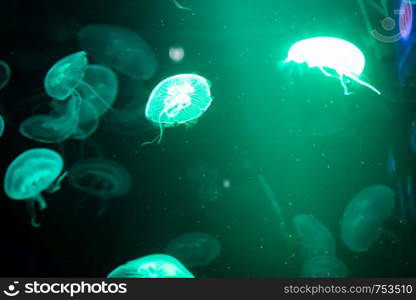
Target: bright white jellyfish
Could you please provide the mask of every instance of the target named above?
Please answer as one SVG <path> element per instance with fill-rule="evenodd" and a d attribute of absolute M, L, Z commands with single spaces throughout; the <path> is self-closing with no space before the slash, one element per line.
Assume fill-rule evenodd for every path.
<path fill-rule="evenodd" d="M 306 63 L 309 68 L 318 67 L 325 76 L 338 78 L 344 89 L 344 94 L 348 95 L 352 94 L 346 85 L 352 80 L 369 88 L 380 95 L 381 93 L 374 87 L 360 78 L 365 66 L 365 58 L 361 50 L 351 43 L 341 39 L 332 37 L 314 37 L 296 42 L 289 50 L 288 56 L 284 62 Z"/>

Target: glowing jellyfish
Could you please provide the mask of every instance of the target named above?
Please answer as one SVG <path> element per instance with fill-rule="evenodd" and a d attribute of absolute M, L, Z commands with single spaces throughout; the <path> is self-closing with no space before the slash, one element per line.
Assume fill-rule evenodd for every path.
<path fill-rule="evenodd" d="M 302 270 L 302 277 L 307 278 L 345 278 L 348 274 L 348 270 L 345 264 L 340 260 L 333 256 L 323 255 L 319 255 L 321 256 L 316 256 L 309 259 L 304 263 Z"/>
<path fill-rule="evenodd" d="M 79 99 L 75 97 L 72 97 L 61 104 L 59 108 L 55 106 L 56 110 L 49 115 L 35 115 L 30 117 L 21 123 L 19 130 L 22 135 L 26 137 L 40 142 L 49 143 L 59 143 L 69 138 L 77 130 L 78 124 Z"/>
<path fill-rule="evenodd" d="M 79 85 L 83 83 L 83 79 L 88 63 L 86 52 L 82 51 L 67 56 L 61 59 L 50 68 L 45 78 L 44 83 L 46 93 L 51 97 L 58 100 L 64 100 L 73 94 L 78 95 L 76 90 Z"/>
<path fill-rule="evenodd" d="M 80 109 L 78 116 L 78 122 L 77 126 L 75 130 L 70 137 L 72 139 L 84 140 L 94 133 L 98 129 L 99 123 L 99 116 L 95 108 L 91 103 L 87 101 L 82 101 L 82 109 Z"/>
<path fill-rule="evenodd" d="M 11 70 L 8 64 L 5 62 L 1 60 L 0 61 L 0 89 L 3 89 L 9 83 L 11 76 Z"/>
<path fill-rule="evenodd" d="M 399 11 L 400 13 L 399 21 L 400 27 L 400 32 L 401 36 L 404 40 L 408 39 L 411 33 L 413 24 L 413 8 L 412 3 L 409 2 L 409 0 L 402 0 Z"/>
<path fill-rule="evenodd" d="M 217 239 L 210 235 L 205 233 L 199 233 L 195 232 L 182 235 L 176 238 L 170 242 L 167 246 L 165 250 L 166 253 L 173 256 L 181 261 L 184 265 L 188 267 L 199 266 L 206 266 L 216 258 L 219 254 L 221 250 L 221 245 Z"/>
<path fill-rule="evenodd" d="M 134 32 L 127 29 L 115 26 L 100 24 L 93 24 L 85 27 L 80 30 L 78 36 L 81 48 L 88 52 L 98 63 L 114 69 L 128 76 L 139 79 L 150 79 L 155 73 L 158 65 L 156 57 L 153 51 L 147 43 L 147 42 Z"/>
<path fill-rule="evenodd" d="M 309 68 L 318 67 L 324 75 L 337 78 L 341 83 L 344 89 L 344 94 L 347 95 L 351 94 L 348 89 L 347 84 L 350 79 L 369 88 L 378 94 L 382 94 L 376 88 L 365 82 L 360 78 L 365 66 L 365 58 L 361 50 L 351 43 L 341 39 L 330 37 L 316 37 L 299 41 L 292 46 L 289 51 L 288 56 L 284 62 L 294 62 L 299 64 L 306 63 Z"/>
<path fill-rule="evenodd" d="M 100 199 L 103 205 L 101 212 L 106 209 L 106 204 L 109 199 L 124 196 L 129 190 L 131 185 L 131 181 L 129 173 L 123 166 L 116 162 L 108 159 L 88 159 L 79 161 L 70 168 L 68 176 L 71 186 L 89 195 L 94 196 Z"/>
<path fill-rule="evenodd" d="M 320 255 L 326 255 L 331 256 L 335 255 L 336 246 L 334 237 L 327 227 L 321 223 L 318 219 L 311 215 L 298 215 L 294 217 L 293 222 L 296 234 L 301 240 L 302 252 L 302 256 L 307 259 L 313 257 Z"/>
<path fill-rule="evenodd" d="M 52 193 L 60 189 L 60 182 L 65 177 L 66 173 L 59 177 L 63 169 L 63 161 L 60 155 L 56 152 L 52 150 L 44 148 L 36 148 L 24 152 L 17 157 L 9 166 L 6 172 L 4 183 L 5 192 L 8 197 L 15 200 L 23 200 L 27 201 L 29 211 L 32 217 L 32 225 L 38 228 L 39 224 L 36 219 L 36 203 L 40 210 L 44 210 L 47 206 L 46 202 L 41 193 L 45 191 Z"/>
<path fill-rule="evenodd" d="M 194 278 L 194 275 L 190 273 L 182 263 L 172 256 L 161 254 L 155 254 L 151 255 L 148 255 L 128 262 L 114 269 L 106 278 Z"/>
<path fill-rule="evenodd" d="M 198 75 L 192 74 L 180 74 L 168 78 L 162 81 L 152 90 L 146 106 L 145 115 L 148 120 L 159 126 L 160 130 L 160 134 L 155 140 L 161 141 L 164 127 L 171 127 L 183 124 L 187 124 L 198 119 L 208 108 L 212 101 L 209 82 L 204 78 Z"/>
<path fill-rule="evenodd" d="M 0 114 L 0 137 L 2 136 L 4 131 L 5 125 L 5 123 L 3 118 Z"/>
<path fill-rule="evenodd" d="M 382 222 L 388 218 L 392 213 L 395 206 L 395 192 L 390 188 L 383 185 L 373 185 L 362 190 L 357 194 L 353 198 L 348 205 L 345 210 L 341 225 L 341 236 L 344 243 L 349 249 L 355 252 L 362 252 L 366 251 L 371 247 L 373 243 L 379 239 L 383 231 Z"/>
<path fill-rule="evenodd" d="M 78 90 L 82 100 L 80 107 L 80 123 L 90 121 L 95 118 L 100 117 L 109 110 L 115 101 L 117 96 L 119 84 L 116 74 L 110 69 L 104 66 L 98 65 L 88 65 L 85 71 L 85 74 L 83 78 L 84 85 L 80 86 Z M 94 113 L 88 115 L 88 110 L 89 112 L 92 106 Z"/>

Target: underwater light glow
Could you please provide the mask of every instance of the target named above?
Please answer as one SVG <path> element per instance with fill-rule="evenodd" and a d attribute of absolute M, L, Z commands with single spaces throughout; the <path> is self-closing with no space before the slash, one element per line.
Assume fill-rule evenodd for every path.
<path fill-rule="evenodd" d="M 289 50 L 288 56 L 284 62 L 287 63 L 292 61 L 299 64 L 306 63 L 309 68 L 318 67 L 325 76 L 338 78 L 344 89 L 344 94 L 347 95 L 351 94 L 346 84 L 352 79 L 358 83 L 369 88 L 378 94 L 382 94 L 377 89 L 359 78 L 363 71 L 365 66 L 365 58 L 361 50 L 351 43 L 338 38 L 328 37 L 314 37 L 296 42 Z M 332 69 L 336 74 L 331 74 Z"/>
<path fill-rule="evenodd" d="M 400 31 L 401 37 L 405 40 L 407 40 L 412 30 L 413 22 L 413 10 L 412 3 L 407 0 L 402 0 L 400 8 L 400 16 L 399 20 L 400 26 Z"/>

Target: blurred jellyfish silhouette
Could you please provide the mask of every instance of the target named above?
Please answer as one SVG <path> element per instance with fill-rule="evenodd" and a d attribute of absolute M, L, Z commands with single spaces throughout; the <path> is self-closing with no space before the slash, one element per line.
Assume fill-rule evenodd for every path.
<path fill-rule="evenodd" d="M 411 123 L 410 130 L 410 146 L 412 151 L 415 152 L 416 152 L 416 121 L 414 121 Z"/>
<path fill-rule="evenodd" d="M 302 268 L 301 275 L 304 278 L 345 278 L 348 274 L 348 270 L 346 266 L 342 261 L 337 258 L 333 256 L 327 255 L 319 255 L 309 259 L 304 263 Z"/>
<path fill-rule="evenodd" d="M 66 172 L 61 175 L 63 168 L 63 161 L 60 155 L 56 152 L 52 150 L 44 148 L 35 148 L 24 152 L 14 159 L 7 169 L 4 181 L 4 187 L 6 195 L 13 200 L 25 200 L 27 204 L 28 210 L 32 218 L 32 226 L 39 227 L 36 212 L 36 205 L 38 205 L 39 210 L 43 210 L 48 206 L 41 193 L 44 192 L 52 193 L 59 190 L 61 181 L 65 177 Z"/>
<path fill-rule="evenodd" d="M 178 259 L 187 267 L 198 267 L 205 266 L 212 262 L 220 253 L 221 249 L 221 244 L 216 238 L 211 235 L 204 233 L 195 232 L 193 233 L 188 233 L 177 237 L 170 242 L 169 242 L 164 252 Z"/>
<path fill-rule="evenodd" d="M 359 84 L 367 87 L 376 93 L 381 94 L 378 90 L 360 78 L 365 66 L 365 58 L 361 50 L 351 43 L 341 39 L 332 37 L 315 37 L 302 40 L 292 45 L 288 53 L 285 63 L 294 62 L 299 64 L 306 63 L 309 68 L 318 67 L 325 76 L 337 78 L 344 89 L 344 95 L 350 95 L 351 93 L 347 85 L 352 80 Z"/>
<path fill-rule="evenodd" d="M 311 215 L 296 215 L 293 219 L 294 228 L 297 236 L 301 239 L 301 251 L 303 259 L 308 259 L 313 257 L 322 255 L 331 256 L 335 256 L 336 245 L 335 240 L 332 234 L 326 226 L 321 223 L 318 219 Z"/>
<path fill-rule="evenodd" d="M 0 61 L 0 89 L 2 89 L 5 87 L 6 87 L 10 80 L 11 76 L 11 70 L 8 64 L 5 62 L 1 60 Z"/>
<path fill-rule="evenodd" d="M 5 124 L 4 119 L 0 114 L 0 137 L 2 136 L 5 128 Z"/>
<path fill-rule="evenodd" d="M 157 125 L 160 130 L 160 134 L 151 143 L 157 141 L 159 144 L 163 135 L 164 128 L 177 126 L 183 124 L 189 124 L 196 121 L 208 108 L 211 104 L 212 100 L 209 82 L 204 78 L 198 75 L 192 74 L 180 74 L 165 79 L 158 84 L 152 91 L 148 100 L 145 113 L 146 119 Z"/>
<path fill-rule="evenodd" d="M 194 275 L 179 261 L 175 258 L 171 256 L 163 254 L 152 254 L 128 262 L 111 271 L 107 278 L 194 278 Z"/>
<path fill-rule="evenodd" d="M 115 26 L 100 24 L 94 24 L 83 27 L 78 34 L 78 39 L 82 49 L 89 53 L 94 60 L 100 64 L 114 69 L 128 76 L 139 79 L 150 79 L 155 73 L 158 65 L 156 57 L 153 51 L 146 41 L 142 39 L 139 35 L 134 32 L 124 28 Z"/>
<path fill-rule="evenodd" d="M 383 231 L 382 223 L 391 215 L 395 206 L 395 192 L 390 188 L 384 185 L 373 185 L 364 189 L 357 193 L 346 207 L 341 224 L 341 238 L 345 245 L 351 250 L 355 252 L 363 252 L 369 250 L 374 243 L 380 238 Z"/>
<path fill-rule="evenodd" d="M 397 166 L 395 157 L 393 151 L 391 147 L 389 147 L 387 154 L 387 172 L 389 177 L 391 177 L 395 175 L 397 170 Z"/>
<path fill-rule="evenodd" d="M 109 199 L 120 197 L 128 193 L 131 185 L 131 180 L 128 172 L 125 167 L 112 160 L 100 158 L 98 159 L 87 159 L 76 162 L 70 169 L 68 175 L 70 185 L 74 188 L 88 195 L 96 197 L 101 201 L 101 208 L 98 214 L 101 214 L 106 211 Z"/>
<path fill-rule="evenodd" d="M 20 124 L 19 130 L 22 135 L 30 139 L 46 143 L 59 143 L 71 137 L 76 131 L 78 127 L 79 119 L 78 115 L 79 111 L 79 99 L 75 97 L 70 97 L 67 101 L 55 106 L 55 110 L 49 115 L 35 115 L 28 118 Z"/>

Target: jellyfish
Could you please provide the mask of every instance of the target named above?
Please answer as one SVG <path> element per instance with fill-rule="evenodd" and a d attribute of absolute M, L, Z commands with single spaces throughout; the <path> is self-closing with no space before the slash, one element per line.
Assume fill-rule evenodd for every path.
<path fill-rule="evenodd" d="M 366 251 L 372 246 L 374 242 L 378 240 L 383 232 L 382 224 L 392 213 L 395 206 L 395 193 L 391 188 L 384 185 L 372 185 L 362 190 L 357 194 L 353 198 L 347 206 L 345 210 L 341 224 L 341 237 L 345 245 L 351 250 L 355 252 L 362 252 Z"/>
<path fill-rule="evenodd" d="M 87 101 L 82 101 L 82 109 L 80 109 L 78 117 L 78 122 L 77 126 L 75 130 L 70 137 L 72 139 L 84 140 L 94 133 L 98 129 L 99 123 L 99 117 L 97 112 L 93 104 Z"/>
<path fill-rule="evenodd" d="M 100 213 L 105 211 L 109 199 L 123 196 L 129 191 L 131 184 L 130 176 L 127 170 L 120 164 L 112 160 L 101 158 L 89 159 L 79 161 L 71 167 L 68 174 L 69 182 L 72 187 L 85 193 L 91 196 L 97 197 L 101 202 L 102 209 L 101 207 Z"/>
<path fill-rule="evenodd" d="M 154 139 L 151 143 L 157 140 L 159 144 L 161 142 L 164 127 L 171 127 L 183 124 L 187 124 L 198 119 L 208 108 L 211 104 L 212 100 L 209 82 L 204 78 L 198 75 L 192 74 L 180 74 L 168 78 L 162 81 L 152 90 L 146 106 L 145 115 L 148 120 L 159 126 L 160 132 L 159 136 Z"/>
<path fill-rule="evenodd" d="M 8 64 L 5 62 L 1 60 L 0 61 L 0 89 L 3 89 L 9 83 L 11 76 L 11 70 Z"/>
<path fill-rule="evenodd" d="M 60 189 L 60 184 L 66 174 L 66 172 L 61 175 L 63 168 L 63 161 L 60 155 L 56 152 L 52 150 L 44 148 L 34 148 L 24 152 L 14 159 L 7 169 L 4 181 L 4 187 L 6 195 L 10 198 L 16 200 L 25 200 L 32 218 L 32 226 L 39 227 L 36 214 L 36 204 L 42 210 L 46 209 L 47 204 L 41 193 L 44 191 L 51 193 L 55 192 Z"/>
<path fill-rule="evenodd" d="M 179 3 L 178 0 L 172 0 L 175 6 L 180 9 L 183 10 L 193 11 L 191 10 L 193 9 L 184 6 Z"/>
<path fill-rule="evenodd" d="M 318 219 L 311 215 L 298 215 L 293 218 L 293 222 L 296 234 L 301 239 L 302 251 L 302 256 L 306 259 L 321 255 L 334 256 L 336 248 L 335 240 L 332 234 L 326 226 L 321 223 Z"/>
<path fill-rule="evenodd" d="M 146 41 L 134 32 L 127 29 L 115 26 L 100 24 L 94 24 L 86 26 L 79 31 L 78 37 L 81 48 L 88 52 L 99 64 L 112 68 L 125 75 L 138 79 L 150 79 L 155 73 L 158 65 L 156 57 L 153 51 Z"/>
<path fill-rule="evenodd" d="M 346 266 L 342 261 L 337 258 L 333 256 L 325 255 L 320 255 L 311 258 L 306 261 L 303 266 L 301 273 L 303 278 L 345 278 L 348 274 L 348 270 Z"/>
<path fill-rule="evenodd" d="M 5 123 L 3 118 L 0 114 L 0 137 L 2 136 L 4 131 L 5 125 Z"/>
<path fill-rule="evenodd" d="M 66 100 L 70 95 L 75 95 L 81 98 L 76 90 L 79 85 L 83 83 L 83 79 L 88 63 L 86 52 L 80 51 L 62 58 L 50 68 L 45 78 L 44 83 L 46 93 L 51 97 L 58 100 Z M 84 84 L 87 88 L 90 86 Z"/>
<path fill-rule="evenodd" d="M 82 122 L 89 121 L 93 118 L 100 117 L 108 111 L 116 100 L 118 89 L 118 79 L 115 73 L 110 69 L 104 66 L 98 65 L 88 65 L 85 71 L 85 74 L 83 78 L 84 85 L 81 85 L 78 90 L 82 100 L 80 107 L 80 113 L 84 116 L 79 120 Z M 82 110 L 84 109 L 84 103 L 87 103 L 94 108 L 95 112 L 92 116 L 86 113 L 82 114 Z"/>
<path fill-rule="evenodd" d="M 45 143 L 59 143 L 71 137 L 77 129 L 79 120 L 78 116 L 79 106 L 79 99 L 75 97 L 71 97 L 66 101 L 59 104 L 61 105 L 54 104 L 55 111 L 49 115 L 35 115 L 30 117 L 21 123 L 19 127 L 19 130 L 22 135 L 30 139 Z"/>
<path fill-rule="evenodd" d="M 194 278 L 194 275 L 179 261 L 175 258 L 171 256 L 163 254 L 152 254 L 128 262 L 111 271 L 107 278 Z"/>
<path fill-rule="evenodd" d="M 206 266 L 216 258 L 220 253 L 221 249 L 221 245 L 219 241 L 214 237 L 208 234 L 196 232 L 192 233 L 188 233 L 177 237 L 167 244 L 164 252 L 180 260 L 185 266 L 190 267 Z"/>
<path fill-rule="evenodd" d="M 345 95 L 350 95 L 351 93 L 346 85 L 352 80 L 372 90 L 379 95 L 381 94 L 378 90 L 360 78 L 365 66 L 365 58 L 361 50 L 351 43 L 341 39 L 332 37 L 314 37 L 296 42 L 289 50 L 288 56 L 284 62 L 287 63 L 292 61 L 299 64 L 306 63 L 309 68 L 318 67 L 325 76 L 338 78 L 343 87 Z"/>

